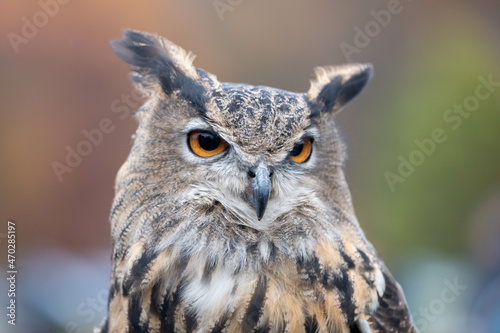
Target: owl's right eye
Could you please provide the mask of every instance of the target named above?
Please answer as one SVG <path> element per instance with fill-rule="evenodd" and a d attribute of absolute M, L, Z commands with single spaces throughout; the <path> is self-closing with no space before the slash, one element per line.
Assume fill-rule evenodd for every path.
<path fill-rule="evenodd" d="M 221 137 L 214 133 L 200 130 L 196 130 L 189 133 L 188 138 L 188 142 L 189 146 L 193 153 L 201 157 L 211 157 L 221 153 L 227 148 L 228 144 Z"/>
<path fill-rule="evenodd" d="M 289 158 L 294 161 L 298 163 L 303 163 L 308 161 L 311 155 L 312 151 L 312 144 L 314 141 L 314 139 L 309 137 L 305 137 L 301 142 L 297 143 L 289 154 Z"/>

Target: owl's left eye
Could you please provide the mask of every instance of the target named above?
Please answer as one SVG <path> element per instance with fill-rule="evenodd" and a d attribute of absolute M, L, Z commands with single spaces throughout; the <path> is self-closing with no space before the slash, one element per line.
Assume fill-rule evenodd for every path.
<path fill-rule="evenodd" d="M 189 133 L 188 138 L 188 142 L 189 146 L 193 153 L 201 157 L 209 157 L 214 156 L 222 152 L 227 148 L 228 144 L 221 137 L 214 133 L 200 130 L 196 130 Z"/>
<path fill-rule="evenodd" d="M 297 143 L 289 154 L 289 158 L 298 163 L 303 163 L 309 160 L 310 157 L 312 152 L 312 148 L 313 138 L 311 138 L 307 137 L 300 141 L 302 142 Z"/>

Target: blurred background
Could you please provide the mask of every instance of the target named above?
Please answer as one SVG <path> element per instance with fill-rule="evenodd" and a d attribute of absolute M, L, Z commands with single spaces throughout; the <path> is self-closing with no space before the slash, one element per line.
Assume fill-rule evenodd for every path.
<path fill-rule="evenodd" d="M 109 280 L 111 243 L 108 216 L 112 200 L 115 175 L 128 154 L 136 122 L 130 114 L 141 102 L 128 82 L 128 67 L 113 54 L 108 41 L 120 37 L 124 27 L 158 33 L 197 55 L 195 65 L 217 75 L 219 80 L 271 86 L 299 92 L 307 92 L 314 66 L 355 62 L 373 62 L 376 74 L 366 90 L 336 119 L 348 147 L 347 175 L 360 223 L 406 292 L 414 319 L 421 332 L 500 332 L 500 66 L 500 1 L 394 1 L 296 1 L 202 0 L 96 1 L 56 0 L 26 1 L 3 0 L 0 6 L 0 237 L 1 257 L 0 300 L 7 313 L 7 220 L 16 222 L 17 308 L 16 327 L 7 324 L 6 314 L 0 314 L 0 332 L 89 332 L 104 319 Z M 104 118 L 113 128 L 89 146 L 87 134 L 99 128 Z M 71 151 L 83 152 L 78 158 Z"/>

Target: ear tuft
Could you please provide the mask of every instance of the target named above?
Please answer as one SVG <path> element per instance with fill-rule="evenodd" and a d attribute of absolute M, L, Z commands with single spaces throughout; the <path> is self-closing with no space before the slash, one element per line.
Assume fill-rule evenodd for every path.
<path fill-rule="evenodd" d="M 198 81 L 199 77 L 196 69 L 193 65 L 194 56 L 175 44 L 159 36 L 138 31 L 126 30 L 123 35 L 122 39 L 114 40 L 110 43 L 113 49 L 120 59 L 129 64 L 134 66 L 135 73 L 132 79 L 135 84 L 142 90 L 151 93 L 159 84 L 165 93 L 169 94 L 178 89 L 182 89 L 182 85 Z"/>
<path fill-rule="evenodd" d="M 319 67 L 315 68 L 315 72 L 316 78 L 311 81 L 311 86 L 307 94 L 309 100 L 319 104 L 323 107 L 323 111 L 329 112 L 330 111 L 337 112 L 361 92 L 371 78 L 373 73 L 373 67 L 369 64 L 351 64 L 350 65 L 323 67 Z"/>

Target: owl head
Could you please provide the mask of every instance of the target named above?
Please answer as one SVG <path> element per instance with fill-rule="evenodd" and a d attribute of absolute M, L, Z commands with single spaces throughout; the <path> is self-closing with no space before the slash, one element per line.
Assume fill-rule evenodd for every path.
<path fill-rule="evenodd" d="M 280 217 L 293 211 L 306 215 L 308 209 L 321 209 L 321 202 L 334 199 L 336 191 L 342 191 L 342 196 L 349 192 L 344 188 L 341 168 L 344 160 L 343 146 L 334 125 L 334 116 L 363 89 L 372 76 L 372 66 L 364 64 L 317 68 L 308 93 L 296 93 L 268 87 L 219 82 L 215 76 L 192 65 L 194 56 L 167 40 L 155 35 L 134 31 L 126 31 L 122 39 L 111 42 L 113 49 L 122 60 L 133 66 L 132 80 L 141 91 L 150 97 L 145 105 L 136 111 L 139 124 L 131 154 L 118 175 L 118 192 L 133 184 L 149 189 L 146 196 L 162 197 L 171 214 L 187 214 L 189 207 L 196 207 L 197 211 L 220 207 L 223 215 L 230 221 L 259 230 L 270 227 Z M 145 198 L 140 198 L 137 190 L 136 204 L 144 203 Z"/>

